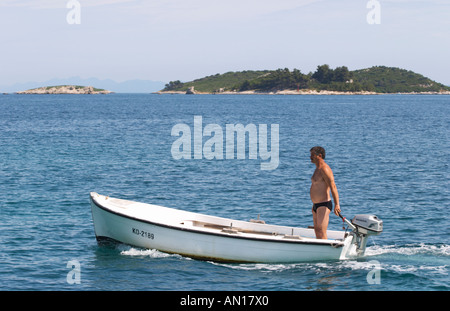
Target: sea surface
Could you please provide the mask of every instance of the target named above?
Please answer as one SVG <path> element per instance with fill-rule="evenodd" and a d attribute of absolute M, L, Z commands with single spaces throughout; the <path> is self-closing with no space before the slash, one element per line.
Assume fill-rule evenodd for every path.
<path fill-rule="evenodd" d="M 450 95 L 309 96 L 243 95 L 166 95 L 144 94 L 78 95 L 11 95 L 0 95 L 0 290 L 154 290 L 329 291 L 343 290 L 358 291 L 446 291 L 450 289 L 450 222 L 449 217 Z M 385 222 L 383 234 L 369 238 L 367 257 L 355 260 L 282 264 L 228 264 L 196 260 L 177 255 L 118 244 L 102 246 L 96 243 L 89 201 L 89 192 L 94 191 L 105 195 L 242 220 L 259 217 L 268 223 L 304 227 L 312 225 L 311 204 L 309 197 L 310 179 L 315 167 L 309 160 L 309 148 L 321 144 L 326 150 L 326 161 L 333 170 L 344 216 L 351 218 L 357 214 L 375 214 Z M 262 159 L 226 159 L 199 159 L 174 159 L 170 148 L 178 137 L 170 135 L 175 124 L 186 124 L 194 134 L 194 116 L 202 116 L 202 125 L 217 124 L 225 131 L 226 124 L 266 124 L 269 132 L 272 126 L 279 125 L 279 166 L 273 170 L 261 170 Z M 342 229 L 341 218 L 331 215 L 329 229 Z"/>

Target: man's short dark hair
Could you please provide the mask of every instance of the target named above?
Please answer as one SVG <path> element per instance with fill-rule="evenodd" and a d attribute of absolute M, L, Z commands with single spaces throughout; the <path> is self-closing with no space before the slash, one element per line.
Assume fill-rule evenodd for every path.
<path fill-rule="evenodd" d="M 310 149 L 310 152 L 314 153 L 316 155 L 321 155 L 323 160 L 324 158 L 325 160 L 325 150 L 324 148 L 319 146 L 315 146 Z"/>

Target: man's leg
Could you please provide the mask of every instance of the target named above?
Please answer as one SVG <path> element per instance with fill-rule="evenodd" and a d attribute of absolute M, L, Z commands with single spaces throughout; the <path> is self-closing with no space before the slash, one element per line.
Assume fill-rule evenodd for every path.
<path fill-rule="evenodd" d="M 317 240 L 318 239 L 327 239 L 327 230 L 329 219 L 330 210 L 325 206 L 321 206 L 317 208 L 316 212 L 313 211 L 313 216 L 314 228 Z"/>
<path fill-rule="evenodd" d="M 317 224 L 317 219 L 316 212 L 314 211 L 314 207 L 312 210 L 313 220 L 313 227 L 317 238 L 317 232 L 316 230 L 317 226 L 316 222 Z"/>

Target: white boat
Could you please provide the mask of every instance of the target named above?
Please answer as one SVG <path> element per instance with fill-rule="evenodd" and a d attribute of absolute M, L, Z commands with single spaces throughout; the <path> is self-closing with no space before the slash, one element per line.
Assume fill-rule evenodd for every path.
<path fill-rule="evenodd" d="M 292 227 L 266 224 L 261 221 L 246 221 L 222 218 L 149 204 L 109 197 L 91 191 L 90 198 L 95 232 L 97 241 L 110 240 L 142 248 L 153 249 L 169 253 L 174 253 L 197 259 L 228 262 L 248 262 L 271 263 L 338 260 L 364 256 L 368 236 L 380 234 L 382 230 L 382 221 L 372 215 L 356 215 L 351 222 L 345 219 L 351 230 L 347 231 L 327 231 L 328 240 L 316 239 L 314 229 Z"/>

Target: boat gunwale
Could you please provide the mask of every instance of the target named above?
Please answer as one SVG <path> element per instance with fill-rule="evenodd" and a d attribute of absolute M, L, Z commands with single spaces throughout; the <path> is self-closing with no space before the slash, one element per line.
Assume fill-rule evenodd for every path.
<path fill-rule="evenodd" d="M 264 242 L 279 243 L 304 244 L 322 246 L 326 246 L 336 248 L 345 247 L 345 240 L 328 240 L 316 241 L 297 239 L 276 239 L 262 238 L 247 236 L 242 236 L 231 234 L 227 234 L 223 232 L 214 232 L 195 229 L 194 227 L 182 227 L 161 223 L 154 222 L 146 219 L 138 218 L 133 216 L 120 213 L 109 208 L 96 201 L 92 194 L 90 196 L 91 201 L 99 208 L 105 211 L 121 217 L 124 217 L 136 221 L 156 226 L 167 228 L 174 230 L 184 231 L 193 233 L 198 234 L 219 236 L 224 238 L 241 239 L 250 240 Z"/>

